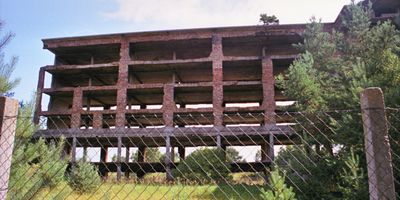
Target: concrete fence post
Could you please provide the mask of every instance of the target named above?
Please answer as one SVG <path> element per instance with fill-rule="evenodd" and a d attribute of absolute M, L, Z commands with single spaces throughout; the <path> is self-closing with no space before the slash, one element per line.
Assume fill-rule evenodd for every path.
<path fill-rule="evenodd" d="M 14 138 L 16 129 L 18 109 L 18 101 L 7 97 L 0 97 L 0 200 L 5 200 L 8 190 L 8 185 L 10 173 L 10 168 L 12 159 L 12 155 L 14 143 Z"/>
<path fill-rule="evenodd" d="M 391 153 L 388 132 L 387 121 L 385 113 L 385 105 L 382 90 L 379 88 L 366 88 L 361 94 L 361 105 L 364 135 L 365 148 L 367 163 L 370 199 L 375 200 L 388 199 L 392 200 L 396 199 L 394 184 L 394 178 L 393 174 Z"/>

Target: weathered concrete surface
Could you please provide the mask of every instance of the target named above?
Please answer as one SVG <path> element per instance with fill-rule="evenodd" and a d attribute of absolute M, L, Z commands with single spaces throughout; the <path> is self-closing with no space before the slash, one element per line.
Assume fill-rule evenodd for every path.
<path fill-rule="evenodd" d="M 5 200 L 7 195 L 8 187 L 12 157 L 17 120 L 18 108 L 18 101 L 7 97 L 0 97 L 0 200 Z"/>

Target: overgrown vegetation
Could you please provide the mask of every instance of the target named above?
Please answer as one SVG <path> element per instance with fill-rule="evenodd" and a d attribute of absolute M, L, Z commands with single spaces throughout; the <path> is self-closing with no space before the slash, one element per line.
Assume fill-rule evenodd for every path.
<path fill-rule="evenodd" d="M 68 175 L 67 181 L 69 186 L 76 192 L 81 193 L 90 193 L 95 191 L 101 184 L 101 179 L 98 173 L 98 169 L 92 164 L 88 162 L 83 160 L 79 160 L 72 168 Z"/>
<path fill-rule="evenodd" d="M 270 173 L 270 181 L 268 190 L 261 189 L 261 195 L 262 199 L 267 200 L 295 200 L 295 194 L 292 187 L 288 187 L 285 183 L 285 176 L 280 174 L 279 170 L 275 170 Z"/>
<path fill-rule="evenodd" d="M 64 179 L 64 175 L 67 165 L 67 161 L 59 159 L 63 149 L 64 139 L 61 139 L 57 141 L 51 141 L 47 143 L 42 138 L 37 141 L 31 141 L 32 135 L 36 129 L 31 120 L 33 109 L 33 104 L 29 103 L 20 108 L 19 113 L 19 117 L 17 123 L 17 127 L 13 154 L 11 167 L 9 187 L 8 197 L 11 199 L 28 199 L 33 197 L 42 187 L 54 187 Z"/>
<path fill-rule="evenodd" d="M 400 83 L 400 31 L 389 21 L 372 24 L 371 20 L 372 12 L 370 8 L 353 3 L 347 7 L 348 13 L 342 17 L 342 24 L 339 29 L 328 32 L 323 32 L 323 25 L 313 18 L 303 35 L 304 43 L 295 45 L 304 53 L 290 66 L 285 76 L 277 76 L 277 83 L 284 91 L 285 95 L 297 100 L 295 106 L 297 110 L 306 114 L 302 117 L 315 123 L 298 131 L 302 136 L 304 145 L 289 148 L 280 153 L 276 162 L 286 171 L 290 184 L 294 187 L 299 199 L 331 199 L 335 198 L 348 199 L 365 199 L 368 193 L 363 140 L 362 121 L 359 112 L 355 113 L 341 114 L 341 116 L 330 116 L 322 113 L 338 109 L 358 109 L 360 92 L 367 87 L 380 87 L 384 91 L 386 106 L 400 107 L 400 91 L 398 87 Z M 300 123 L 305 119 L 299 118 Z M 398 180 L 400 175 L 396 175 Z"/>
<path fill-rule="evenodd" d="M 162 154 L 158 148 L 146 148 L 146 151 L 144 157 L 145 162 L 164 162 L 163 158 L 165 158 L 163 154 Z M 132 153 L 131 158 L 133 161 L 137 161 L 139 151 L 135 151 L 137 152 Z"/>
<path fill-rule="evenodd" d="M 213 182 L 220 183 L 226 182 L 231 179 L 230 174 L 230 167 L 225 161 L 225 153 L 223 149 L 217 148 L 204 148 L 195 151 L 188 156 L 183 162 L 178 165 L 176 169 L 173 170 L 173 174 L 178 180 L 189 181 L 199 183 L 209 183 Z"/>
<path fill-rule="evenodd" d="M 7 195 L 9 199 L 29 199 L 35 196 L 39 190 L 45 187 L 53 188 L 64 179 L 64 175 L 67 165 L 66 161 L 59 159 L 63 148 L 64 142 L 63 138 L 51 141 L 47 141 L 40 139 L 36 141 L 32 141 L 32 134 L 36 131 L 37 127 L 32 123 L 31 118 L 33 114 L 33 103 L 21 104 L 18 115 L 16 132 L 10 173 L 9 188 Z M 5 96 L 12 96 L 12 90 L 19 83 L 19 79 L 10 80 L 11 75 L 15 68 L 18 59 L 14 55 L 9 62 L 5 62 L 5 55 L 3 51 L 5 47 L 14 37 L 14 33 L 8 33 L 0 39 L 0 95 Z M 0 33 L 3 27 L 3 22 L 0 21 Z"/>
<path fill-rule="evenodd" d="M 260 14 L 260 16 L 259 21 L 263 23 L 263 25 L 274 25 L 279 24 L 279 19 L 274 15 L 270 15 L 272 16 L 265 14 L 267 13 L 264 13 Z"/>

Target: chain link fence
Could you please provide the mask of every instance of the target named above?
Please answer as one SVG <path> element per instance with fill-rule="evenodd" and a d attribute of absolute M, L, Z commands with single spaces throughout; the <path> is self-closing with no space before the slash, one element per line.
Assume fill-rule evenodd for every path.
<path fill-rule="evenodd" d="M 391 151 L 391 155 L 390 160 L 392 160 L 393 167 L 394 181 L 396 194 L 396 198 L 399 199 L 400 197 L 400 143 L 400 109 L 398 108 L 386 108 L 387 123 L 388 125 L 389 133 L 388 138 L 390 143 Z"/>
<path fill-rule="evenodd" d="M 206 113 L 174 115 L 174 127 L 163 127 L 162 122 L 163 116 L 155 114 L 138 114 L 126 115 L 126 128 L 114 128 L 115 115 L 102 116 L 100 129 L 93 128 L 94 124 L 99 122 L 91 115 L 81 115 L 81 129 L 70 129 L 71 116 L 52 116 L 42 117 L 40 125 L 33 125 L 31 116 L 7 116 L 3 120 L 10 120 L 7 126 L 3 126 L 1 136 L 16 124 L 14 148 L 10 170 L 7 199 L 296 199 L 374 199 L 371 191 L 381 190 L 376 199 L 398 199 L 400 188 L 400 132 L 400 108 L 385 108 L 386 115 L 380 115 L 382 110 L 369 109 L 368 112 L 357 109 L 316 112 L 301 112 L 283 111 L 274 114 L 276 124 L 261 124 L 266 116 L 261 112 L 240 112 L 224 114 L 224 126 L 218 127 L 212 126 L 214 116 Z M 377 128 L 384 137 L 385 127 L 389 135 L 380 139 L 364 137 L 369 130 Z M 383 146 L 375 150 L 370 150 L 383 138 L 382 142 L 390 142 L 390 149 L 386 153 Z M 379 179 L 375 183 L 385 182 L 384 188 L 378 185 L 370 185 L 373 178 Z M 381 167 L 387 170 L 388 165 L 394 172 L 380 171 Z M 391 189 L 388 180 L 394 182 L 395 190 Z M 365 126 L 368 119 L 374 122 L 369 126 Z M 391 196 L 391 191 L 396 191 L 395 196 Z M 375 115 L 371 119 L 366 115 Z"/>

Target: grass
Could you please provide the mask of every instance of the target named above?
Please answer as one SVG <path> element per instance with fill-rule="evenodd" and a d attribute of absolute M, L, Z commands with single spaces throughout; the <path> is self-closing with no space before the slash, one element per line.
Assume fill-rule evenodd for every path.
<path fill-rule="evenodd" d="M 94 199 L 98 200 L 119 199 L 136 199 L 140 200 L 157 199 L 177 199 L 175 200 L 184 199 L 191 199 L 195 200 L 206 199 L 259 199 L 260 191 L 260 186 L 254 186 L 238 184 L 234 185 L 223 184 L 217 185 L 184 185 L 180 184 L 168 185 L 159 185 L 127 183 L 103 183 L 96 192 L 89 194 L 80 194 L 73 192 L 65 182 L 52 189 L 46 188 L 36 195 L 35 199 L 49 199 L 56 200 L 60 199 L 75 200 Z"/>
<path fill-rule="evenodd" d="M 228 184 L 212 184 L 206 185 L 188 184 L 181 184 L 177 183 L 173 184 L 168 184 L 165 179 L 165 173 L 152 173 L 148 174 L 139 182 L 132 177 L 128 180 L 124 179 L 120 182 L 116 182 L 116 173 L 110 173 L 107 180 L 103 182 L 101 186 L 93 193 L 87 194 L 80 194 L 75 192 L 68 186 L 66 182 L 62 182 L 53 189 L 47 188 L 42 189 L 35 197 L 35 199 L 44 199 L 57 200 L 61 199 L 74 200 L 80 200 L 93 199 L 98 200 L 121 199 L 136 199 L 140 200 L 161 199 L 175 200 L 184 199 L 202 200 L 213 199 L 241 200 L 254 199 L 260 199 L 261 188 L 264 182 L 262 175 L 257 173 L 238 173 L 232 174 L 232 183 Z"/>

